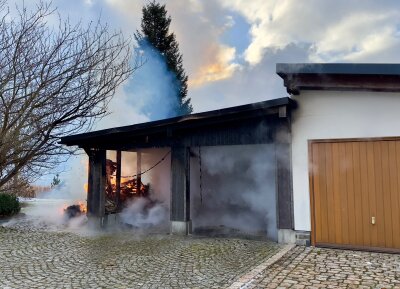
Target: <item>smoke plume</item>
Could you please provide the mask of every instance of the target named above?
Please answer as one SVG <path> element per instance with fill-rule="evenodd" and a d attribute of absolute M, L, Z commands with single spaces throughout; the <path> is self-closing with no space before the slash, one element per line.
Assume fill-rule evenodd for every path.
<path fill-rule="evenodd" d="M 275 151 L 273 145 L 246 145 L 244 146 L 233 146 L 201 147 L 201 184 L 202 190 L 200 190 L 200 166 L 198 149 L 192 148 L 197 157 L 191 158 L 191 181 L 192 215 L 193 226 L 195 231 L 210 230 L 231 230 L 239 232 L 266 235 L 271 239 L 277 239 L 276 224 L 275 173 L 274 165 L 275 161 Z"/>
<path fill-rule="evenodd" d="M 141 172 L 144 172 L 151 168 L 151 170 L 141 176 L 143 184 L 149 184 L 150 188 L 150 194 L 149 198 L 140 198 L 132 200 L 119 216 L 122 223 L 130 225 L 135 229 L 147 229 L 163 231 L 168 231 L 170 199 L 170 166 L 171 162 L 169 149 L 144 149 L 140 150 L 141 156 Z M 125 175 L 130 176 L 138 173 L 136 166 L 136 161 L 137 154 L 134 152 L 122 152 L 121 176 Z M 156 166 L 152 168 L 155 164 Z"/>
<path fill-rule="evenodd" d="M 164 57 L 148 44 L 140 46 L 140 54 L 144 63 L 132 76 L 130 80 L 122 87 L 117 90 L 116 94 L 109 104 L 109 114 L 96 123 L 93 130 L 122 126 L 176 116 L 178 104 L 178 87 L 175 75 L 168 70 Z M 47 206 L 45 201 L 33 203 L 27 216 L 41 227 L 46 222 L 48 226 L 61 227 L 65 226 L 61 211 L 66 204 L 72 204 L 78 201 L 86 202 L 86 191 L 88 158 L 84 153 L 70 159 L 64 167 L 65 172 L 59 173 L 62 184 L 54 188 L 50 192 L 39 196 L 43 199 L 55 200 L 56 199 L 65 201 L 53 202 L 51 206 Z M 149 210 L 142 199 L 132 203 L 123 213 L 121 221 L 136 227 L 151 225 L 159 225 L 165 223 L 165 219 L 169 220 L 168 214 L 169 204 L 169 169 L 170 159 L 168 158 L 156 168 L 142 177 L 143 182 L 151 183 L 151 201 L 153 206 Z M 136 172 L 136 153 L 122 152 L 122 175 L 131 175 Z M 142 164 L 143 170 L 158 161 L 167 150 L 155 150 L 151 152 L 143 151 Z M 108 152 L 108 157 L 115 160 L 115 152 Z M 32 207 L 38 207 L 38 212 L 32 209 Z"/>

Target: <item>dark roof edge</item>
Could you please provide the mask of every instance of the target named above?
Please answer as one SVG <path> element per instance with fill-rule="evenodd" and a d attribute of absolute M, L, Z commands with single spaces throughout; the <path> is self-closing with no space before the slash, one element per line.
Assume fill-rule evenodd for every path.
<path fill-rule="evenodd" d="M 276 63 L 276 73 L 281 76 L 292 74 L 331 74 L 354 75 L 400 75 L 400 64 L 378 63 Z"/>
<path fill-rule="evenodd" d="M 160 120 L 143 123 L 100 130 L 84 133 L 67 136 L 61 138 L 60 144 L 75 145 L 81 140 L 89 139 L 101 135 L 108 135 L 116 133 L 120 133 L 138 131 L 142 129 L 160 127 L 167 127 L 174 124 L 190 122 L 204 119 L 230 115 L 239 113 L 248 112 L 267 109 L 282 106 L 294 106 L 296 102 L 288 97 L 284 97 L 255 103 L 209 111 L 203 112 Z"/>
<path fill-rule="evenodd" d="M 276 63 L 276 73 L 284 80 L 284 84 L 289 94 L 298 95 L 303 90 L 324 90 L 347 91 L 365 91 L 388 92 L 400 92 L 400 64 L 374 64 L 364 63 L 360 64 L 348 63 Z"/>

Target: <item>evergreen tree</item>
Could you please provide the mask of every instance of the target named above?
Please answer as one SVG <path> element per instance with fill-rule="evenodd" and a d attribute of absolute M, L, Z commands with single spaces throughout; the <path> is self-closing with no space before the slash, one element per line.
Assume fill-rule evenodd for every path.
<path fill-rule="evenodd" d="M 176 77 L 178 89 L 178 106 L 176 109 L 176 114 L 181 115 L 190 114 L 193 110 L 190 98 L 187 98 L 187 85 L 188 77 L 185 72 L 183 66 L 182 54 L 179 51 L 179 46 L 174 34 L 169 32 L 169 28 L 171 21 L 171 17 L 167 13 L 165 6 L 153 1 L 143 7 L 142 12 L 143 13 L 141 25 L 141 31 L 135 32 L 135 37 L 139 45 L 140 46 L 147 42 L 159 52 L 165 59 L 168 70 L 172 72 Z"/>
<path fill-rule="evenodd" d="M 52 182 L 51 183 L 51 188 L 53 188 L 59 185 L 60 185 L 61 181 L 59 178 L 59 174 L 56 174 L 53 178 Z"/>

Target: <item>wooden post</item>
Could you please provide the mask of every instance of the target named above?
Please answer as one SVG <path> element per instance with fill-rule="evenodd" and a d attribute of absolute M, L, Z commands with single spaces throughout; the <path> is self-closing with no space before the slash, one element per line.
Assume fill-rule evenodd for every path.
<path fill-rule="evenodd" d="M 280 125 L 276 126 L 275 139 L 276 166 L 277 178 L 277 187 L 278 229 L 294 229 L 293 214 L 293 206 L 292 185 L 291 162 L 291 141 L 290 122 L 288 119 L 284 119 Z"/>
<path fill-rule="evenodd" d="M 117 211 L 119 211 L 120 207 L 120 198 L 121 180 L 121 158 L 122 160 L 121 152 L 119 149 L 116 153 L 116 161 L 117 165 L 116 170 L 116 201 Z"/>
<path fill-rule="evenodd" d="M 140 190 L 142 182 L 141 173 L 141 161 L 142 157 L 141 152 L 139 149 L 136 153 L 137 155 L 137 174 L 136 178 L 137 182 L 136 181 L 137 187 L 137 191 L 136 193 L 140 195 Z"/>
<path fill-rule="evenodd" d="M 189 148 L 185 147 L 173 147 L 171 150 L 171 232 L 174 234 L 187 234 L 191 233 L 190 206 L 190 159 Z"/>
<path fill-rule="evenodd" d="M 105 200 L 106 178 L 106 150 L 98 150 L 92 149 L 88 151 L 89 159 L 89 165 L 88 188 L 87 209 L 87 213 L 88 217 L 97 217 L 101 218 L 105 216 Z"/>

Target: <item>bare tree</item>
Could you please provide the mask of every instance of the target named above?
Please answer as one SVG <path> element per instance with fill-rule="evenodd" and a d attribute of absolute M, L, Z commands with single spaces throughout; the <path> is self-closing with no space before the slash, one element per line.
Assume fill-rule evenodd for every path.
<path fill-rule="evenodd" d="M 11 17 L 6 2 L 0 2 L 0 168 L 0 191 L 11 189 L 17 176 L 25 181 L 30 181 L 39 176 L 45 171 L 57 165 L 70 151 L 58 144 L 59 137 L 89 129 L 95 119 L 104 115 L 109 101 L 116 89 L 140 64 L 140 58 L 135 57 L 131 63 L 131 53 L 128 40 L 124 39 L 120 32 L 111 32 L 108 26 L 97 22 L 85 26 L 81 24 L 73 25 L 67 20 L 62 20 L 55 9 L 45 2 L 39 3 L 34 10 L 29 12 L 26 8 L 18 9 L 18 17 Z M 49 17 L 58 19 L 56 25 L 48 23 Z"/>

